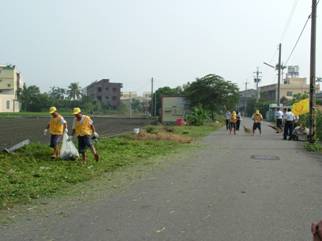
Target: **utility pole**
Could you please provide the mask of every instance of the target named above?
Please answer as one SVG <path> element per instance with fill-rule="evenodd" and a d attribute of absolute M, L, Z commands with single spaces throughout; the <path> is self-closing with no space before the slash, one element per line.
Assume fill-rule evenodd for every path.
<path fill-rule="evenodd" d="M 316 27 L 317 5 L 317 0 L 312 0 L 312 4 L 311 23 L 311 38 L 310 59 L 310 101 L 309 106 L 310 110 L 309 123 L 310 126 L 309 131 L 310 142 L 313 143 L 316 141 L 316 117 L 315 108 L 316 102 L 315 93 L 316 71 Z"/>
<path fill-rule="evenodd" d="M 247 93 L 245 93 L 245 98 L 244 96 L 245 100 L 245 104 L 244 107 L 245 109 L 244 116 L 247 116 Z M 245 91 L 247 92 L 248 83 L 249 83 L 246 79 L 245 84 Z"/>
<path fill-rule="evenodd" d="M 151 110 L 150 111 L 152 117 L 153 114 L 153 86 L 154 82 L 153 84 L 154 81 L 152 76 L 151 81 L 151 107 L 150 105 Z"/>
<path fill-rule="evenodd" d="M 129 103 L 129 117 L 131 120 L 132 116 L 132 93 L 130 90 L 129 95 L 130 98 Z"/>
<path fill-rule="evenodd" d="M 157 116 L 157 112 L 156 99 L 156 92 L 154 95 L 154 116 Z"/>
<path fill-rule="evenodd" d="M 278 80 L 277 95 L 277 105 L 279 109 L 280 106 L 280 89 L 281 75 L 281 71 L 282 67 L 281 62 L 281 57 L 282 45 L 280 42 L 279 47 L 279 56 L 277 68 L 278 68 Z"/>
<path fill-rule="evenodd" d="M 246 79 L 245 85 L 245 89 L 247 92 L 248 83 L 249 83 Z"/>
<path fill-rule="evenodd" d="M 263 73 L 259 71 L 259 67 L 257 67 L 257 71 L 253 73 L 255 74 L 254 81 L 256 83 L 257 99 L 257 103 L 260 98 L 259 87 L 258 87 L 260 80 L 261 82 L 261 78 L 260 74 Z"/>

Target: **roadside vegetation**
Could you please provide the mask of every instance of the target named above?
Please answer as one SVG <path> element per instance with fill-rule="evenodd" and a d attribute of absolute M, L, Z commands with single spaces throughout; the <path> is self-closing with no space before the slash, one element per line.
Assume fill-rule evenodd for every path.
<path fill-rule="evenodd" d="M 20 150 L 13 154 L 0 153 L 0 208 L 10 208 L 18 203 L 27 203 L 34 199 L 52 196 L 77 183 L 88 181 L 103 175 L 108 172 L 112 172 L 117 169 L 149 161 L 153 162 L 153 157 L 165 155 L 177 150 L 182 147 L 188 147 L 196 139 L 205 135 L 221 126 L 220 122 L 211 122 L 201 126 L 148 126 L 137 135 L 133 134 L 128 134 L 113 138 L 102 138 L 96 144 L 98 150 L 102 159 L 98 162 L 93 161 L 89 152 L 89 160 L 84 166 L 77 161 L 50 160 L 50 150 L 47 145 L 39 144 L 32 144 Z"/>

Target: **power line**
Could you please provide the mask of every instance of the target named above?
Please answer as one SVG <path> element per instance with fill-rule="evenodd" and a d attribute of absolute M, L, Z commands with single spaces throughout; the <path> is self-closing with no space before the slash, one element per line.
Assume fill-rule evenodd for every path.
<path fill-rule="evenodd" d="M 311 14 L 310 14 L 307 19 L 300 33 L 299 37 L 298 37 L 296 42 L 295 43 L 294 47 L 293 47 L 291 52 L 288 57 L 285 63 L 286 66 L 292 56 L 301 38 L 308 23 L 311 18 Z M 317 5 L 319 4 L 320 0 L 318 0 Z"/>
<path fill-rule="evenodd" d="M 299 2 L 299 0 L 295 0 L 293 3 L 293 5 L 289 16 L 286 23 L 283 31 L 281 37 L 281 41 L 279 42 L 283 42 L 283 41 L 285 37 L 285 35 L 289 27 L 295 12 L 297 6 Z"/>
<path fill-rule="evenodd" d="M 285 63 L 286 66 L 288 62 L 292 56 L 301 38 L 303 33 L 304 33 L 304 29 L 305 30 L 308 23 L 311 17 L 311 15 L 309 15 L 300 33 L 299 37 L 298 37 L 296 42 L 295 43 L 294 48 L 293 46 L 292 50 L 289 55 Z"/>

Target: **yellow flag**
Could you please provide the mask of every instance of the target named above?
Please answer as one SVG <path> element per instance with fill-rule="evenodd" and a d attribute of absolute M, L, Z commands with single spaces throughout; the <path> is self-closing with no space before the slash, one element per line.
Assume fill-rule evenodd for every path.
<path fill-rule="evenodd" d="M 309 112 L 309 99 L 307 98 L 293 104 L 292 107 L 292 112 L 295 114 L 293 115 L 299 116 L 305 114 Z"/>

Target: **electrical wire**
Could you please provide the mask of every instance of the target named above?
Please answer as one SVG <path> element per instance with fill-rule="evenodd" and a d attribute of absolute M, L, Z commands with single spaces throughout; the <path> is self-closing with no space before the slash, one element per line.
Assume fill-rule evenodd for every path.
<path fill-rule="evenodd" d="M 301 38 L 303 33 L 304 33 L 304 29 L 305 30 L 308 23 L 311 17 L 311 14 L 310 14 L 307 19 L 301 31 L 299 36 L 296 41 L 294 46 L 293 46 L 292 50 L 289 55 L 285 63 L 286 66 L 292 56 Z"/>
<path fill-rule="evenodd" d="M 286 23 L 283 31 L 281 37 L 281 41 L 279 42 L 283 42 L 284 39 L 287 31 L 290 25 L 292 20 L 297 6 L 299 2 L 299 0 L 295 0 L 293 3 L 293 5 L 289 16 Z"/>
<path fill-rule="evenodd" d="M 300 33 L 299 37 L 298 37 L 296 42 L 295 43 L 294 48 L 293 46 L 292 50 L 289 55 L 285 63 L 285 67 L 286 66 L 293 54 L 303 34 L 305 29 L 306 29 L 308 23 L 311 18 L 311 14 L 310 14 L 307 19 Z M 320 0 L 317 1 L 317 7 L 318 5 L 320 1 Z"/>

